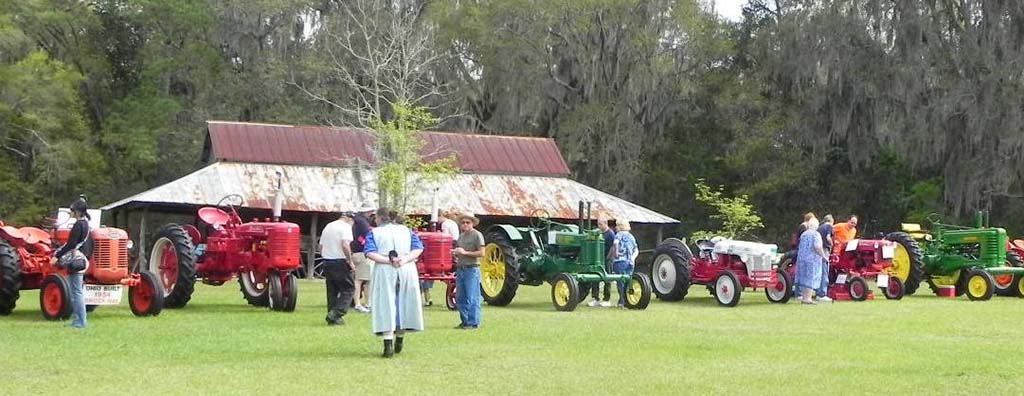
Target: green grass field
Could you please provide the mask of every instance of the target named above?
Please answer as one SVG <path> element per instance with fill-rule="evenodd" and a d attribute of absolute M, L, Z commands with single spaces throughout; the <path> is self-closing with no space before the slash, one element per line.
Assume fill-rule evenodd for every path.
<path fill-rule="evenodd" d="M 157 318 L 134 318 L 127 307 L 102 307 L 89 316 L 89 329 L 75 332 L 62 323 L 44 321 L 38 311 L 38 292 L 24 292 L 14 315 L 0 318 L 0 394 L 286 394 L 296 396 L 323 394 L 568 394 L 880 394 L 1021 394 L 1024 384 L 1016 366 L 1021 360 L 1024 299 L 996 298 L 985 303 L 936 298 L 922 288 L 921 295 L 898 301 L 845 302 L 814 306 L 769 304 L 761 292 L 747 292 L 737 308 L 719 308 L 702 287 L 694 287 L 686 301 L 677 303 L 654 301 L 646 312 L 582 306 L 572 313 L 555 312 L 550 303 L 548 287 L 523 287 L 511 307 L 484 307 L 484 326 L 476 331 L 453 330 L 459 315 L 437 306 L 426 309 L 427 332 L 409 335 L 405 351 L 392 361 L 379 358 L 380 340 L 370 335 L 370 316 L 351 313 L 345 327 L 326 327 L 323 282 L 301 282 L 298 310 L 293 313 L 278 313 L 245 305 L 234 282 L 221 287 L 199 286 L 186 309 L 165 311 Z"/>

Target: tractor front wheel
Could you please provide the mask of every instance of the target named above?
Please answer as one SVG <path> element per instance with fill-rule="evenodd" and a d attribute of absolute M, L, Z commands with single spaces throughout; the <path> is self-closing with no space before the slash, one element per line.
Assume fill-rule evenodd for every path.
<path fill-rule="evenodd" d="M 650 270 L 650 278 L 652 282 L 654 294 L 663 301 L 680 301 L 685 297 L 690 287 L 691 280 L 689 268 L 691 253 L 680 239 L 669 238 L 659 244 L 654 251 L 652 264 Z"/>
<path fill-rule="evenodd" d="M 159 230 L 149 258 L 149 271 L 156 275 L 161 282 L 164 294 L 164 306 L 168 308 L 182 308 L 188 303 L 194 290 L 196 267 L 193 241 L 186 231 L 178 224 L 168 224 Z"/>
<path fill-rule="evenodd" d="M 283 311 L 288 312 L 292 312 L 295 310 L 297 301 L 297 278 L 294 272 L 289 272 L 288 275 L 282 278 L 282 283 L 284 300 Z"/>
<path fill-rule="evenodd" d="M 556 276 L 555 280 L 552 284 L 551 297 L 556 310 L 566 312 L 574 310 L 578 304 L 580 291 L 577 279 L 569 273 L 561 273 Z"/>
<path fill-rule="evenodd" d="M 446 304 L 446 308 L 453 311 L 457 309 L 456 297 L 457 295 L 456 285 L 454 281 L 449 281 L 451 282 L 447 282 L 445 302 Z"/>
<path fill-rule="evenodd" d="M 855 301 L 865 301 L 867 298 L 869 289 L 867 283 L 863 278 L 854 276 L 848 282 L 848 287 L 851 299 Z"/>
<path fill-rule="evenodd" d="M 892 300 L 899 300 L 903 298 L 905 294 L 905 286 L 903 282 L 900 278 L 896 277 L 890 277 L 886 286 L 887 287 L 882 288 L 883 293 L 887 299 Z"/>
<path fill-rule="evenodd" d="M 739 302 L 742 291 L 740 284 L 736 275 L 729 271 L 723 271 L 716 278 L 713 291 L 714 296 L 720 305 L 728 307 L 735 307 Z"/>
<path fill-rule="evenodd" d="M 516 254 L 515 249 L 504 232 L 497 231 L 489 233 L 487 238 L 489 242 L 484 248 L 484 255 L 481 259 L 481 291 L 483 299 L 490 305 L 497 306 L 507 306 L 514 299 L 518 286 L 518 273 L 516 263 Z"/>
<path fill-rule="evenodd" d="M 249 305 L 260 307 L 265 307 L 269 306 L 269 302 L 267 293 L 268 285 L 268 275 L 264 273 L 258 273 L 254 271 L 239 273 L 238 279 L 243 297 Z"/>
<path fill-rule="evenodd" d="M 992 296 L 994 292 L 994 283 L 992 275 L 980 269 L 971 269 L 966 272 L 965 288 L 965 292 L 970 300 L 979 301 L 989 300 Z"/>
<path fill-rule="evenodd" d="M 786 271 L 779 269 L 776 274 L 778 279 L 774 285 L 768 285 L 765 288 L 765 294 L 769 301 L 773 303 L 786 303 L 791 298 L 793 287 L 793 283 L 792 279 Z"/>
<path fill-rule="evenodd" d="M 627 309 L 642 310 L 647 308 L 651 300 L 652 287 L 650 278 L 644 273 L 634 273 L 631 277 L 630 281 L 626 288 L 626 294 L 624 300 L 624 305 Z"/>
<path fill-rule="evenodd" d="M 56 274 L 51 274 L 44 279 L 40 289 L 40 305 L 43 316 L 48 320 L 64 320 L 69 318 L 71 314 L 70 289 L 69 283 L 64 276 Z"/>
<path fill-rule="evenodd" d="M 21 271 L 20 260 L 14 249 L 4 240 L 0 240 L 0 316 L 5 316 L 11 314 L 20 296 L 21 278 Z"/>
<path fill-rule="evenodd" d="M 280 311 L 284 310 L 285 302 L 284 286 L 280 275 L 274 271 L 267 275 L 268 285 L 267 292 L 269 309 L 276 311 Z"/>
<path fill-rule="evenodd" d="M 132 312 L 135 316 L 156 316 L 160 314 L 164 305 L 164 293 L 161 283 L 155 274 L 147 271 L 143 271 L 138 274 L 140 282 L 135 286 L 129 288 L 129 305 Z"/>

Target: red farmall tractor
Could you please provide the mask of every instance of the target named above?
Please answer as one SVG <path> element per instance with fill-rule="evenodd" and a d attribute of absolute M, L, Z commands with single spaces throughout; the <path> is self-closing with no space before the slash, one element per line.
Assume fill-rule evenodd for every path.
<path fill-rule="evenodd" d="M 858 239 L 837 243 L 830 254 L 829 265 L 829 281 L 828 296 L 835 300 L 847 300 L 862 301 L 875 298 L 866 280 L 874 279 L 887 299 L 897 300 L 916 291 L 924 277 L 921 249 L 910 235 L 902 232 L 889 233 L 884 239 L 871 240 L 867 239 Z M 792 251 L 784 255 L 781 266 L 793 277 L 796 272 L 796 252 Z"/>
<path fill-rule="evenodd" d="M 416 263 L 420 281 L 439 281 L 446 284 L 446 307 L 450 310 L 456 310 L 455 292 L 456 293 L 454 268 L 451 250 L 453 246 L 453 240 L 451 236 L 442 232 L 426 232 L 420 231 L 418 234 L 424 246 L 424 250 Z"/>
<path fill-rule="evenodd" d="M 655 293 L 661 300 L 678 301 L 685 297 L 691 284 L 705 285 L 721 306 L 733 307 L 737 305 L 743 288 L 764 288 L 768 300 L 774 303 L 786 303 L 790 298 L 792 279 L 790 275 L 778 268 L 777 245 L 732 240 L 718 237 L 709 240 L 697 240 L 698 255 L 694 256 L 688 246 L 680 239 L 670 238 L 659 244 L 655 250 L 651 271 Z"/>
<path fill-rule="evenodd" d="M 203 207 L 198 212 L 198 218 L 203 223 L 204 233 L 192 225 L 167 224 L 159 230 L 149 257 L 149 267 L 161 279 L 165 292 L 165 305 L 169 308 L 180 308 L 185 306 L 191 298 L 197 276 L 204 284 L 219 286 L 237 276 L 243 296 L 250 305 L 266 307 L 276 311 L 293 311 L 296 305 L 297 289 L 295 271 L 300 265 L 301 230 L 297 224 L 280 221 L 280 209 L 276 206 L 273 219 L 253 220 L 244 224 L 232 202 L 245 203 L 241 196 L 235 194 L 224 197 L 215 207 Z"/>
<path fill-rule="evenodd" d="M 70 289 L 66 270 L 56 268 L 49 263 L 56 250 L 53 242 L 67 242 L 68 230 L 54 230 L 49 232 L 35 227 L 12 228 L 0 221 L 0 315 L 9 315 L 13 310 L 20 295 L 20 290 L 40 290 L 40 305 L 43 316 L 50 320 L 63 320 L 71 316 Z M 132 313 L 137 316 L 157 316 L 163 308 L 163 289 L 157 277 L 150 272 L 128 273 L 130 241 L 127 232 L 116 228 L 100 227 L 90 232 L 94 247 L 89 266 L 84 277 L 86 302 L 90 311 L 98 305 L 115 305 L 120 303 L 124 285 L 129 287 L 128 300 Z"/>
<path fill-rule="evenodd" d="M 1000 274 L 998 275 L 993 275 L 994 294 L 1005 297 L 1024 296 L 1018 292 L 1018 288 L 1014 288 L 1015 282 L 1019 277 L 1012 274 Z M 1006 265 L 1012 267 L 1024 267 L 1024 239 L 1016 239 L 1007 241 Z"/>

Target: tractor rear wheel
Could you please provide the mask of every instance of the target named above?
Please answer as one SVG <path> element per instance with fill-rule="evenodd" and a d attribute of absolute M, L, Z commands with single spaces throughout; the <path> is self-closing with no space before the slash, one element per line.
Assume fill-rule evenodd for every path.
<path fill-rule="evenodd" d="M 20 259 L 13 248 L 4 240 L 0 240 L 0 316 L 5 316 L 11 314 L 20 296 L 21 278 L 21 272 Z"/>
<path fill-rule="evenodd" d="M 67 280 L 64 276 L 56 274 L 51 274 L 45 278 L 40 288 L 40 305 L 43 316 L 48 320 L 64 320 L 69 318 L 71 314 L 70 286 Z"/>
<path fill-rule="evenodd" d="M 867 283 L 863 278 L 854 276 L 848 282 L 848 287 L 851 299 L 855 301 L 865 301 L 867 298 L 869 289 Z"/>
<path fill-rule="evenodd" d="M 965 292 L 970 300 L 979 301 L 989 300 L 992 296 L 994 291 L 992 275 L 980 269 L 972 268 L 966 272 L 965 288 Z"/>
<path fill-rule="evenodd" d="M 1017 296 L 1021 294 L 1018 291 L 1019 280 L 1022 276 L 1011 274 L 1002 274 L 993 276 L 995 290 L 994 291 L 995 295 L 1002 296 Z M 1011 251 L 1007 251 L 1006 258 L 1006 265 L 1012 267 L 1024 267 L 1024 262 L 1020 256 L 1015 252 Z"/>
<path fill-rule="evenodd" d="M 900 278 L 896 277 L 890 277 L 886 286 L 887 287 L 882 288 L 883 293 L 887 299 L 892 300 L 899 300 L 903 298 L 905 294 L 905 286 L 903 282 Z"/>
<path fill-rule="evenodd" d="M 713 292 L 716 299 L 720 305 L 728 307 L 734 307 L 738 304 L 742 292 L 742 288 L 735 274 L 729 271 L 723 271 L 716 277 Z"/>
<path fill-rule="evenodd" d="M 504 232 L 496 231 L 488 234 L 487 238 L 489 242 L 484 248 L 484 255 L 481 260 L 481 290 L 483 299 L 490 305 L 497 306 L 507 306 L 515 296 L 518 286 L 517 254 L 513 245 Z"/>
<path fill-rule="evenodd" d="M 559 273 L 552 284 L 551 293 L 552 302 L 556 310 L 566 312 L 574 310 L 579 302 L 580 288 L 576 278 L 568 273 Z"/>
<path fill-rule="evenodd" d="M 269 307 L 269 301 L 267 293 L 268 285 L 268 274 L 261 274 L 254 271 L 243 272 L 238 275 L 238 280 L 243 297 L 249 305 L 260 307 Z"/>
<path fill-rule="evenodd" d="M 916 292 L 925 276 L 923 256 L 920 246 L 914 238 L 908 234 L 903 232 L 891 232 L 884 239 L 897 243 L 895 254 L 892 261 L 892 268 L 895 277 L 899 278 L 903 282 L 904 288 L 904 295 L 912 295 Z"/>
<path fill-rule="evenodd" d="M 691 281 L 689 268 L 691 256 L 683 241 L 673 238 L 669 238 L 659 244 L 653 254 L 653 259 L 650 271 L 650 277 L 655 295 L 660 299 L 666 301 L 680 301 L 687 295 Z"/>
<path fill-rule="evenodd" d="M 162 283 L 162 289 L 164 293 L 164 307 L 171 308 L 182 308 L 188 303 L 194 290 L 196 271 L 196 261 L 193 242 L 191 238 L 181 226 L 176 224 L 167 224 L 156 233 L 156 240 L 150 254 L 149 269 Z"/>
<path fill-rule="evenodd" d="M 791 298 L 793 287 L 793 283 L 792 279 L 787 272 L 780 268 L 777 272 L 777 280 L 775 284 L 765 287 L 765 294 L 769 301 L 773 303 L 786 303 Z"/>
<path fill-rule="evenodd" d="M 285 302 L 285 297 L 283 283 L 280 275 L 274 271 L 267 275 L 268 285 L 268 301 L 270 309 L 276 311 L 280 311 L 284 310 Z"/>
<path fill-rule="evenodd" d="M 626 288 L 626 294 L 624 300 L 624 306 L 629 309 L 638 310 L 642 310 L 647 308 L 651 300 L 652 288 L 651 281 L 647 274 L 638 272 L 632 275 L 629 283 Z"/>
<path fill-rule="evenodd" d="M 162 284 L 156 275 L 148 271 L 143 271 L 138 274 L 140 282 L 135 286 L 129 288 L 129 305 L 132 312 L 135 316 L 156 316 L 160 314 L 164 305 L 164 294 Z"/>

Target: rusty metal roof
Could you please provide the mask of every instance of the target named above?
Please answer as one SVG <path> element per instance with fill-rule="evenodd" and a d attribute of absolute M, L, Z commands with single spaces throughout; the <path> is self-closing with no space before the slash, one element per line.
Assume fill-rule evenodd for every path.
<path fill-rule="evenodd" d="M 314 212 L 338 212 L 353 209 L 359 205 L 360 189 L 356 180 L 363 182 L 362 198 L 376 203 L 375 171 L 356 168 L 217 162 L 172 182 L 105 206 L 104 210 L 115 209 L 131 203 L 204 205 L 214 205 L 227 194 L 241 194 L 245 199 L 245 207 L 270 210 L 275 194 L 276 171 L 284 174 L 285 211 Z M 670 224 L 679 221 L 563 177 L 463 173 L 435 184 L 413 183 L 418 186 L 414 201 L 408 203 L 406 213 L 417 215 L 429 214 L 435 189 L 439 208 L 452 209 L 487 216 L 515 216 L 532 217 L 541 209 L 554 218 L 571 219 L 576 217 L 578 200 L 593 201 L 595 215 L 628 219 L 635 223 Z"/>
<path fill-rule="evenodd" d="M 297 126 L 216 121 L 207 121 L 210 147 L 208 162 L 225 161 L 276 164 L 333 166 L 349 164 L 355 159 L 372 165 L 375 161 L 372 151 L 374 136 L 366 130 L 312 126 Z M 529 175 L 565 176 L 571 174 L 553 139 L 544 138 L 470 134 L 426 131 L 421 133 L 426 143 L 422 151 L 428 161 L 454 153 L 457 158 L 457 164 L 464 172 Z"/>

